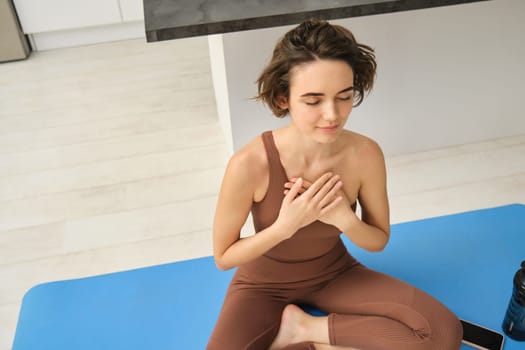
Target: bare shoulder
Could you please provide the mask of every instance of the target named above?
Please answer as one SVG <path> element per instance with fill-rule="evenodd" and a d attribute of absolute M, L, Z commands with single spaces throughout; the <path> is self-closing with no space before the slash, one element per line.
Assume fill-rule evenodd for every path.
<path fill-rule="evenodd" d="M 230 158 L 225 176 L 233 177 L 238 184 L 251 188 L 255 200 L 257 201 L 261 191 L 265 192 L 267 186 L 268 166 L 268 162 L 263 142 L 261 136 L 258 136 L 239 150 Z"/>
<path fill-rule="evenodd" d="M 384 163 L 384 156 L 382 151 L 378 143 L 374 140 L 364 135 L 351 131 L 346 131 L 344 135 L 345 141 L 345 149 L 348 154 L 346 154 L 361 165 L 383 163 Z"/>
<path fill-rule="evenodd" d="M 230 158 L 229 166 L 239 174 L 254 175 L 259 173 L 269 166 L 265 152 L 264 145 L 260 136 L 258 136 L 239 150 Z"/>

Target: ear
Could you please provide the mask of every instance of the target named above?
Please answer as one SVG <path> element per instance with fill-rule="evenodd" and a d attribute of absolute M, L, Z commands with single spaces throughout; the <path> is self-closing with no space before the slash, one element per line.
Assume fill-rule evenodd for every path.
<path fill-rule="evenodd" d="M 287 110 L 289 106 L 287 97 L 282 95 L 280 95 L 276 97 L 276 102 L 280 109 L 285 110 Z"/>

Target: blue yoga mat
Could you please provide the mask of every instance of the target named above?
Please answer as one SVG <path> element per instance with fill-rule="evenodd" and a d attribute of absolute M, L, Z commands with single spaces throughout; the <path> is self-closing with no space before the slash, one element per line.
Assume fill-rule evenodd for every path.
<path fill-rule="evenodd" d="M 197 259 L 86 278 L 41 284 L 28 291 L 23 300 L 14 342 L 13 350 L 30 350 L 157 349 L 174 349 L 197 350 L 204 349 L 219 313 L 225 292 L 233 271 L 223 272 L 217 270 L 211 257 Z M 511 293 L 513 275 L 525 257 L 525 205 L 511 205 L 392 225 L 390 245 L 381 253 L 367 253 L 345 239 L 345 244 L 354 256 L 369 267 L 389 274 L 413 284 L 438 298 L 461 318 L 501 331 L 501 324 Z M 506 338 L 504 350 L 525 349 L 525 344 Z"/>

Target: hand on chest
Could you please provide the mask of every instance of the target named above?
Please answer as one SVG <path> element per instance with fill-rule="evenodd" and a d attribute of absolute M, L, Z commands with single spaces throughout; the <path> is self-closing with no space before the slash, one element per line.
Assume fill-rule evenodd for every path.
<path fill-rule="evenodd" d="M 291 161 L 289 166 L 282 164 L 288 177 L 288 188 L 297 178 L 302 177 L 306 189 L 323 175 L 330 171 L 334 175 L 338 174 L 343 185 L 341 189 L 352 204 L 358 197 L 360 183 L 358 175 L 349 164 L 344 164 L 340 159 L 338 163 L 337 161 L 315 164 L 308 167 L 302 166 Z"/>

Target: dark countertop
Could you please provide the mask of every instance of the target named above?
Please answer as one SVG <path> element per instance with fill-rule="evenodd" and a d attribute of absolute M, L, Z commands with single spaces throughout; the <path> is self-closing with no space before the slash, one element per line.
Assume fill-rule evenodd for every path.
<path fill-rule="evenodd" d="M 306 19 L 315 18 L 329 20 L 403 11 L 483 1 L 488 0 L 329 0 L 144 0 L 145 24 L 147 41 L 152 42 L 179 38 L 246 30 L 296 24 Z"/>

